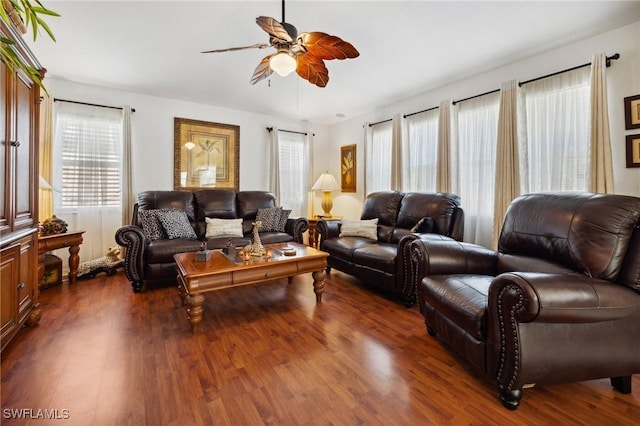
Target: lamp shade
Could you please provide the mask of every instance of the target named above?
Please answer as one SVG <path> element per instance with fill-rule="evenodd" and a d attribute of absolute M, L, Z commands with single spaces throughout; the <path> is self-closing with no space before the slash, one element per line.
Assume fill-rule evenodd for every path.
<path fill-rule="evenodd" d="M 331 173 L 326 172 L 320 175 L 320 176 L 311 189 L 313 190 L 330 191 L 338 190 L 339 188 L 337 182 Z"/>

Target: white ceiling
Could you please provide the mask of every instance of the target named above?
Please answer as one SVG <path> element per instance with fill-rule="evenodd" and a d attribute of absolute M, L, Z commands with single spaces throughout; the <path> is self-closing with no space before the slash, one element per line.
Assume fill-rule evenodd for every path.
<path fill-rule="evenodd" d="M 249 81 L 256 66 L 272 49 L 257 49 L 202 55 L 201 50 L 219 49 L 268 42 L 268 35 L 254 22 L 257 16 L 263 15 L 282 20 L 281 1 L 69 1 L 41 0 L 47 7 L 61 13 L 61 18 L 46 18 L 58 41 L 54 44 L 45 34 L 28 43 L 51 77 L 82 83 L 266 114 L 330 123 L 359 114 L 562 45 L 632 23 L 640 20 L 640 1 L 398 1 L 322 1 L 290 0 L 286 2 L 286 20 L 300 31 L 322 31 L 350 41 L 361 53 L 357 59 L 326 61 L 330 79 L 326 88 L 319 88 L 292 74 L 285 78 L 275 75 L 252 86 Z"/>

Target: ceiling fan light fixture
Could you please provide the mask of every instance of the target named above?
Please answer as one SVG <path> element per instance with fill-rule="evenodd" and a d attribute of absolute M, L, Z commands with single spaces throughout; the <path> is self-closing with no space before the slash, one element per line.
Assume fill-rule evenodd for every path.
<path fill-rule="evenodd" d="M 292 72 L 296 70 L 297 64 L 296 59 L 292 57 L 287 51 L 282 51 L 271 57 L 269 61 L 270 68 L 281 76 L 287 76 Z"/>

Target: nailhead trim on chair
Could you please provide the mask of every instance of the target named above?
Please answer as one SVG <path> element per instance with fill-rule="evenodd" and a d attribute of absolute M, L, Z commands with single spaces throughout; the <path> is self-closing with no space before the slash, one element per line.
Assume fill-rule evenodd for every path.
<path fill-rule="evenodd" d="M 519 353 L 519 348 L 517 336 L 517 324 L 515 320 L 515 311 L 524 305 L 524 297 L 518 286 L 512 285 L 507 285 L 498 292 L 498 313 L 500 328 L 501 343 L 500 356 L 500 366 L 499 366 L 496 378 L 499 382 L 504 370 L 506 362 L 506 335 L 504 325 L 505 323 L 501 301 L 504 295 L 508 291 L 515 291 L 518 295 L 518 302 L 511 307 L 509 314 L 509 321 L 512 331 L 514 349 L 514 366 L 512 376 L 506 388 L 508 391 L 512 391 L 512 387 L 516 380 L 518 375 L 520 362 Z"/>

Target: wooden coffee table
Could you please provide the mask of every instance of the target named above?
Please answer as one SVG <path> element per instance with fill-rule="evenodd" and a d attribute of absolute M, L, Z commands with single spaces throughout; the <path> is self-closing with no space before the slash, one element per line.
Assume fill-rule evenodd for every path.
<path fill-rule="evenodd" d="M 251 284 L 257 284 L 286 277 L 290 284 L 295 275 L 312 272 L 313 286 L 317 304 L 321 302 L 324 286 L 327 253 L 310 247 L 295 243 L 265 244 L 272 254 L 271 258 L 254 258 L 246 261 L 242 260 L 240 251 L 236 251 L 236 255 L 227 255 L 218 250 L 212 250 L 210 260 L 203 262 L 195 262 L 195 252 L 183 253 L 173 255 L 176 261 L 178 274 L 178 285 L 183 304 L 186 308 L 192 332 L 196 332 L 202 319 L 203 312 L 204 294 L 211 291 Z M 293 256 L 285 256 L 282 250 L 287 247 L 294 248 L 297 253 Z"/>

